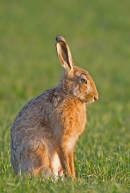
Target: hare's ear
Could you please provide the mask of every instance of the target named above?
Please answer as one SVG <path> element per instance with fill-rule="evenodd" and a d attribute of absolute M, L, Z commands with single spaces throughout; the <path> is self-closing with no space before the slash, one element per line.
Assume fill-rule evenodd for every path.
<path fill-rule="evenodd" d="M 73 74 L 73 65 L 74 67 L 73 61 L 69 47 L 66 42 L 64 38 L 63 37 L 58 35 L 57 37 L 56 35 L 56 42 L 57 40 L 56 46 L 58 57 L 62 66 L 65 70 L 65 71 L 69 76 L 69 74 Z"/>

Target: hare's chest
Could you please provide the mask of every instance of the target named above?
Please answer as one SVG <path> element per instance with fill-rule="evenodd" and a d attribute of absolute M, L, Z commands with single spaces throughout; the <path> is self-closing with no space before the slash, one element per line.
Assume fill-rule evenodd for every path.
<path fill-rule="evenodd" d="M 79 113 L 75 115 L 75 118 L 76 122 L 75 120 L 76 125 L 75 125 L 77 129 L 77 131 L 79 127 L 79 132 L 82 132 L 84 129 L 86 122 L 87 118 L 86 120 L 86 107 L 84 106 L 77 112 Z"/>
<path fill-rule="evenodd" d="M 55 112 L 51 118 L 52 127 L 53 129 L 53 133 L 56 139 L 59 140 L 62 138 L 63 139 L 66 141 L 68 141 L 68 147 L 70 147 L 74 145 L 79 136 L 83 131 L 85 126 L 86 120 L 86 109 L 85 104 L 84 104 L 77 100 L 73 100 L 67 99 L 69 100 L 65 100 L 62 104 Z"/>
<path fill-rule="evenodd" d="M 63 138 L 65 140 L 66 148 L 69 150 L 73 150 L 74 146 L 75 146 L 76 142 L 83 131 L 85 127 L 86 119 L 85 113 L 82 117 L 78 115 L 74 115 L 74 117 L 71 117 L 71 115 L 69 120 L 68 120 L 70 124 L 68 124 L 68 127 L 64 128 L 64 132 L 62 133 L 64 133 Z M 72 120 L 75 116 L 75 121 L 73 122 Z"/>
<path fill-rule="evenodd" d="M 76 103 L 75 107 L 74 105 L 72 111 L 71 110 L 70 114 L 68 118 L 70 123 L 72 123 L 72 129 L 71 129 L 73 134 L 78 135 L 79 135 L 83 132 L 86 122 L 86 107 L 85 105 L 80 103 Z"/>
<path fill-rule="evenodd" d="M 63 119 L 63 120 L 65 123 L 63 124 L 69 124 L 67 125 L 66 125 L 66 129 L 67 127 L 69 131 L 70 129 L 70 132 L 76 135 L 80 135 L 84 129 L 86 121 L 86 108 L 85 104 L 80 102 L 81 101 L 74 99 L 76 100 L 68 101 L 68 104 L 65 105 L 64 111 L 62 115 Z"/>
<path fill-rule="evenodd" d="M 62 132 L 66 135 L 64 136 L 68 136 L 68 142 L 69 146 L 73 146 L 73 145 L 78 138 L 81 133 L 83 132 L 86 122 L 86 109 L 85 105 L 80 103 L 76 103 L 74 100 L 72 104 L 72 102 L 68 104 L 68 109 L 67 107 L 65 112 L 65 109 L 61 117 L 63 128 L 64 126 L 64 132 Z"/>

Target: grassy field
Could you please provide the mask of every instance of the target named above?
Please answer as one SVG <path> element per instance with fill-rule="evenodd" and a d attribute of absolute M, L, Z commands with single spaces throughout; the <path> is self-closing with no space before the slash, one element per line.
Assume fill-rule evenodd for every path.
<path fill-rule="evenodd" d="M 24 193 L 22 192 L 39 193 L 63 193 L 67 192 L 76 193 L 130 193 L 130 74 L 130 1 L 96 0 L 77 0 L 61 1 L 59 0 L 50 2 L 46 0 L 28 1 L 30 0 L 16 0 L 12 1 L 6 0 L 1 0 L 0 3 L 0 193 Z M 75 165 L 77 178 L 74 182 L 70 178 L 66 178 L 64 182 L 59 181 L 54 184 L 51 180 L 45 181 L 40 177 L 36 178 L 30 178 L 26 176 L 18 177 L 14 176 L 10 162 L 10 152 L 9 148 L 10 138 L 10 126 L 15 116 L 21 107 L 31 98 L 41 93 L 46 89 L 55 86 L 60 79 L 62 70 L 56 55 L 55 46 L 55 36 L 58 34 L 63 35 L 68 42 L 72 52 L 75 64 L 88 70 L 92 76 L 97 86 L 99 93 L 99 101 L 87 106 L 88 116 L 88 122 L 85 129 L 76 146 L 75 153 Z"/>

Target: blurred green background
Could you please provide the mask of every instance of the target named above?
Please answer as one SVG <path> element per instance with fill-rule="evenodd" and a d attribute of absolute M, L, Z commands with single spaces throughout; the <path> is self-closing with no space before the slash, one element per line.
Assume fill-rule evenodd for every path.
<path fill-rule="evenodd" d="M 10 184 L 14 187 L 13 192 L 23 192 L 23 187 L 16 185 L 20 182 L 14 178 L 9 159 L 9 148 L 10 126 L 15 116 L 21 107 L 31 98 L 41 93 L 46 89 L 55 86 L 58 82 L 61 76 L 62 70 L 57 57 L 55 47 L 55 38 L 57 34 L 64 36 L 69 45 L 76 65 L 86 69 L 92 76 L 96 84 L 99 94 L 99 100 L 88 106 L 88 124 L 76 147 L 75 156 L 76 174 L 83 180 L 82 188 L 78 188 L 78 182 L 71 185 L 64 185 L 66 191 L 72 188 L 71 192 L 85 191 L 96 192 L 110 188 L 109 192 L 124 192 L 130 188 L 130 151 L 129 153 L 130 144 L 130 74 L 130 0 L 113 0 L 106 1 L 100 0 L 75 0 L 63 1 L 31 0 L 0 0 L 0 165 L 1 181 L 0 192 L 11 192 Z M 46 188 L 41 185 L 35 189 L 26 184 L 24 191 L 26 193 L 26 188 L 30 188 L 32 192 L 40 191 L 40 187 L 47 193 Z M 57 187 L 55 183 L 54 190 L 50 189 L 48 191 L 53 192 L 57 191 Z M 63 187 L 61 182 L 61 191 Z"/>

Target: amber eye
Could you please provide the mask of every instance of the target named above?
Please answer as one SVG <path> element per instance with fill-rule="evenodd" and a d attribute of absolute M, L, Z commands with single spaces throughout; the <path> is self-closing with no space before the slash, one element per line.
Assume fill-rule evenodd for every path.
<path fill-rule="evenodd" d="M 85 84 L 87 84 L 87 80 L 83 78 L 81 78 L 81 82 Z"/>

